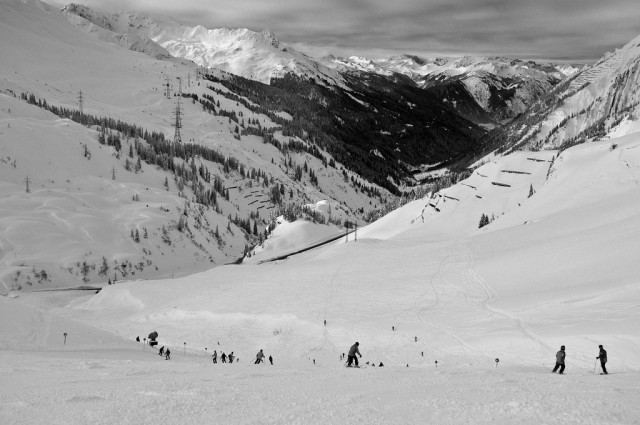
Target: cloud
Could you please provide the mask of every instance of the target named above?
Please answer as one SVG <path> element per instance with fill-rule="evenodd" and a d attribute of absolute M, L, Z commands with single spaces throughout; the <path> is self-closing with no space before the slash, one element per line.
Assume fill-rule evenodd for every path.
<path fill-rule="evenodd" d="M 233 0 L 182 0 L 178 2 L 166 0 L 86 0 L 86 5 L 108 10 L 121 9 L 168 15 L 187 25 L 203 25 L 210 28 L 225 27 L 243 27 L 258 31 L 269 27 L 284 43 L 305 47 L 309 53 L 334 51 L 339 54 L 362 54 L 368 52 L 388 54 L 408 53 L 426 56 L 443 55 L 484 55 L 580 61 L 596 60 L 605 52 L 621 46 L 640 33 L 640 8 L 635 0 L 484 0 Z"/>

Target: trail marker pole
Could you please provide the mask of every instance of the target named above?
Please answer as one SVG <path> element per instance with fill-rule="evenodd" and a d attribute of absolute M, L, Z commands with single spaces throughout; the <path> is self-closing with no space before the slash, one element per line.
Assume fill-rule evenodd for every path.
<path fill-rule="evenodd" d="M 598 359 L 596 359 L 594 366 L 594 372 L 593 372 L 595 375 L 597 366 Z"/>
<path fill-rule="evenodd" d="M 495 360 L 496 365 L 496 369 L 498 366 L 499 360 L 497 357 Z"/>
<path fill-rule="evenodd" d="M 436 369 L 438 366 L 438 362 L 436 359 L 435 364 Z"/>
<path fill-rule="evenodd" d="M 143 351 L 146 347 L 147 343 L 147 338 L 143 338 L 144 340 Z"/>
<path fill-rule="evenodd" d="M 184 342 L 184 355 L 186 355 L 186 342 Z"/>
<path fill-rule="evenodd" d="M 206 357 L 208 353 L 207 352 L 207 347 L 205 347 L 205 357 Z"/>
<path fill-rule="evenodd" d="M 67 332 L 63 333 L 64 338 L 64 342 L 63 345 L 67 345 L 66 344 L 67 333 L 65 333 Z"/>

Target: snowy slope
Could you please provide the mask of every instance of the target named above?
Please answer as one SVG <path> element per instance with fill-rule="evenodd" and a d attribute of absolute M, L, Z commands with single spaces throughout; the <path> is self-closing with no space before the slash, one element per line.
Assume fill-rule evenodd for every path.
<path fill-rule="evenodd" d="M 195 66 L 184 61 L 156 59 L 86 35 L 71 26 L 57 9 L 36 1 L 4 0 L 0 4 L 0 99 L 0 184 L 3 201 L 0 207 L 0 294 L 16 288 L 66 287 L 91 282 L 102 284 L 110 280 L 170 277 L 237 260 L 259 239 L 248 235 L 228 218 L 250 219 L 263 233 L 274 207 L 269 200 L 270 186 L 263 183 L 265 178 L 284 185 L 293 196 L 288 201 L 302 204 L 323 200 L 340 205 L 346 216 L 353 217 L 355 210 L 373 208 L 367 195 L 345 182 L 342 173 L 305 152 L 286 154 L 256 136 L 234 137 L 237 124 L 222 116 L 208 114 L 200 105 L 185 98 L 182 103 L 183 140 L 201 144 L 239 162 L 247 172 L 259 169 L 264 178 L 252 179 L 232 171 L 225 171 L 224 165 L 195 157 L 194 164 L 205 167 L 229 189 L 229 200 L 219 195 L 218 210 L 201 208 L 190 202 L 194 192 L 172 172 L 143 162 L 138 173 L 132 170 L 137 158 L 129 156 L 135 141 L 121 134 L 123 152 L 98 144 L 98 127 L 87 128 L 18 99 L 25 92 L 52 105 L 79 110 L 78 98 L 82 90 L 84 113 L 126 122 L 173 139 L 172 115 L 177 100 L 164 97 L 164 84 L 168 79 L 176 92 L 178 76 L 183 82 L 183 92 L 213 95 L 223 109 L 259 122 L 264 127 L 276 126 L 266 115 L 254 113 L 230 97 L 212 92 L 207 83 L 228 94 L 221 85 L 196 79 Z M 285 164 L 306 164 L 315 171 L 319 184 L 310 186 L 308 176 L 295 181 Z M 184 215 L 190 230 L 183 234 L 176 227 Z M 141 236 L 139 244 L 129 235 L 137 230 Z M 105 257 L 110 272 L 100 273 Z M 275 140 L 292 140 L 276 131 Z M 27 177 L 30 183 L 31 194 L 25 193 Z"/>
<path fill-rule="evenodd" d="M 41 424 L 50 423 L 83 424 L 133 423 L 146 424 L 219 423 L 234 424 L 259 423 L 286 424 L 296 423 L 317 424 L 337 423 L 346 424 L 422 424 L 426 422 L 443 424 L 634 423 L 637 419 L 638 372 L 612 374 L 605 378 L 569 368 L 565 377 L 551 375 L 546 368 L 511 365 L 501 362 L 497 369 L 492 365 L 455 365 L 442 358 L 437 367 L 421 368 L 388 365 L 357 370 L 343 368 L 340 361 L 329 364 L 307 361 L 295 362 L 275 356 L 274 366 L 250 364 L 256 349 L 240 353 L 240 363 L 213 365 L 206 353 L 172 348 L 172 359 L 168 362 L 140 342 L 125 341 L 22 303 L 0 297 L 0 317 L 7 326 L 0 328 L 0 422 L 7 424 Z M 63 332 L 69 334 L 63 346 Z M 365 359 L 371 358 L 363 348 Z"/>
<path fill-rule="evenodd" d="M 554 159 L 554 152 L 520 153 L 499 157 L 477 169 L 470 178 L 432 197 L 413 202 L 359 232 L 358 242 L 335 243 L 274 264 L 226 266 L 179 279 L 125 283 L 109 286 L 96 295 L 73 293 L 30 293 L 3 302 L 0 314 L 18 318 L 0 332 L 3 386 L 0 390 L 4 416 L 25 424 L 55 419 L 66 423 L 134 421 L 141 423 L 199 421 L 294 423 L 422 423 L 426 420 L 447 424 L 478 423 L 636 423 L 640 342 L 636 331 L 640 321 L 640 288 L 637 276 L 638 240 L 640 233 L 640 138 L 637 134 L 617 139 L 615 150 L 603 141 L 570 148 Z M 131 340 L 157 329 L 161 344 L 171 348 L 173 360 L 168 362 L 141 345 L 126 347 L 116 340 L 94 341 L 92 335 L 75 336 L 90 325 Z M 339 357 L 357 339 L 366 362 L 386 365 L 359 370 L 344 369 Z M 598 343 L 608 350 L 610 376 L 593 375 Z M 567 346 L 567 370 L 564 378 L 550 374 L 559 345 Z M 238 364 L 212 365 L 209 355 L 213 349 L 240 357 Z M 250 364 L 259 348 L 275 358 L 275 366 Z M 496 217 L 488 226 L 477 229 L 477 218 L 484 212 Z M 42 330 L 43 337 L 29 336 L 22 345 L 17 341 L 32 330 Z M 69 329 L 70 346 L 61 346 L 61 334 Z M 37 352 L 17 351 L 34 344 Z M 114 344 L 115 350 L 104 350 L 104 343 Z"/>
<path fill-rule="evenodd" d="M 607 144 L 595 144 L 567 150 L 554 163 L 550 178 L 546 179 L 552 153 L 509 155 L 479 168 L 473 176 L 436 197 L 408 205 L 376 223 L 359 231 L 357 242 L 340 242 L 273 264 L 222 267 L 175 281 L 142 282 L 112 286 L 63 313 L 121 334 L 144 331 L 150 327 L 161 328 L 171 346 L 188 340 L 190 345 L 204 348 L 212 339 L 243 352 L 259 345 L 280 356 L 300 360 L 310 356 L 327 363 L 352 340 L 358 339 L 371 357 L 395 365 L 407 363 L 428 366 L 436 356 L 454 361 L 486 364 L 498 356 L 510 363 L 533 365 L 548 364 L 560 344 L 570 345 L 572 367 L 589 369 L 597 342 L 614 347 L 617 369 L 636 370 L 640 344 L 634 330 L 640 321 L 635 260 L 638 255 L 638 174 L 640 138 L 619 139 L 619 147 L 611 152 Z M 482 213 L 497 217 L 488 227 L 477 228 Z M 144 310 L 120 305 L 122 296 L 144 305 Z M 590 184 L 586 176 L 601 176 L 596 184 Z M 529 186 L 534 185 L 536 193 L 528 199 Z M 586 183 L 590 190 L 580 193 Z"/>
<path fill-rule="evenodd" d="M 584 68 L 560 84 L 547 96 L 543 98 L 509 128 L 507 132 L 510 139 L 509 145 L 518 147 L 555 148 L 564 144 L 569 145 L 595 137 L 605 137 L 610 133 L 614 136 L 629 134 L 635 131 L 635 126 L 628 123 L 638 121 L 640 59 L 640 36 L 612 53 L 608 53 L 594 65 Z"/>

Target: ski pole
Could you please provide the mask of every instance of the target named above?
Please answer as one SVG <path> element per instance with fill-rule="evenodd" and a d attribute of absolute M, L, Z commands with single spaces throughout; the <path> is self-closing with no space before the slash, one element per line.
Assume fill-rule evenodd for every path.
<path fill-rule="evenodd" d="M 594 372 L 593 372 L 595 375 L 597 366 L 598 359 L 596 359 L 594 366 Z"/>

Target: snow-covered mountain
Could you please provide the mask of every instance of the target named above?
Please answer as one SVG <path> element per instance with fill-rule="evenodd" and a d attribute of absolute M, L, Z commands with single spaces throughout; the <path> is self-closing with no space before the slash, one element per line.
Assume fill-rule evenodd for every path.
<path fill-rule="evenodd" d="M 640 137 L 636 134 L 617 139 L 615 151 L 605 142 L 583 144 L 563 151 L 517 152 L 493 159 L 455 186 L 411 203 L 359 231 L 359 235 L 282 261 L 262 264 L 229 265 L 175 279 L 123 282 L 95 291 L 19 293 L 0 298 L 1 419 L 5 422 L 85 424 L 90 417 L 106 422 L 174 423 L 218 421 L 231 424 L 304 422 L 310 424 L 402 423 L 493 424 L 574 422 L 634 424 L 639 416 L 635 404 L 640 390 L 640 339 L 637 331 L 640 318 L 637 259 L 640 254 L 639 185 Z M 343 354 L 358 340 L 364 369 L 346 369 Z M 172 350 L 169 362 L 142 341 L 152 331 L 157 331 L 159 346 Z M 552 375 L 556 351 L 566 345 L 566 375 Z M 607 349 L 609 376 L 599 376 L 599 343 Z M 212 364 L 212 351 L 235 354 L 237 362 Z M 282 222 L 281 238 L 294 231 L 299 238 L 316 236 Z M 252 364 L 259 349 L 274 358 L 274 364 Z M 491 223 L 478 229 L 480 215 L 489 215 Z"/>
<path fill-rule="evenodd" d="M 623 135 L 638 131 L 640 116 L 640 36 L 621 48 L 607 54 L 595 64 L 584 68 L 566 79 L 534 104 L 529 111 L 497 135 L 501 140 L 508 140 L 509 148 L 518 148 L 525 147 L 538 149 L 564 147 L 590 139 Z"/>
<path fill-rule="evenodd" d="M 134 12 L 126 12 L 107 14 L 82 5 L 72 3 L 64 8 L 63 12 L 70 22 L 79 28 L 104 40 L 111 40 L 125 47 L 133 45 L 133 50 L 144 51 L 155 57 L 161 57 L 165 51 L 175 57 L 187 59 L 203 67 L 219 69 L 240 76 L 268 84 L 271 79 L 287 73 L 314 79 L 319 83 L 334 85 L 343 85 L 340 74 L 320 64 L 314 60 L 284 44 L 270 31 L 255 32 L 247 29 L 230 29 L 226 28 L 208 29 L 202 26 L 188 27 L 164 17 L 152 17 Z"/>
<path fill-rule="evenodd" d="M 382 59 L 372 59 L 360 57 L 338 58 L 333 57 L 325 58 L 324 62 L 344 72 L 371 72 L 384 75 L 403 74 L 414 80 L 419 86 L 427 88 L 437 88 L 439 93 L 454 104 L 458 101 L 462 103 L 462 96 L 454 90 L 459 88 L 468 93 L 496 124 L 511 119 L 525 111 L 539 97 L 547 93 L 559 82 L 566 77 L 574 74 L 578 69 L 570 65 L 538 64 L 532 61 L 494 57 L 424 58 L 406 55 Z"/>
<path fill-rule="evenodd" d="M 284 136 L 269 116 L 290 117 L 281 110 L 249 109 L 253 106 L 219 83 L 198 78 L 194 63 L 159 56 L 161 60 L 122 47 L 110 39 L 90 37 L 69 24 L 59 10 L 38 1 L 2 0 L 0 7 L 0 107 L 0 292 L 108 281 L 183 275 L 240 259 L 246 249 L 261 241 L 276 209 L 274 187 L 283 204 L 313 205 L 322 199 L 332 205 L 334 225 L 324 227 L 327 233 L 335 232 L 344 220 L 356 221 L 365 212 L 378 206 L 390 194 L 380 188 L 380 197 L 362 190 L 364 180 L 317 147 L 311 154 L 309 143 L 295 136 Z M 161 146 L 173 139 L 177 99 L 181 100 L 182 141 L 199 154 L 167 154 Z M 192 97 L 182 98 L 165 94 L 167 80 L 176 91 L 178 77 Z M 273 127 L 270 144 L 254 133 Z M 296 143 L 296 150 L 287 150 L 288 143 Z M 165 142 L 152 142 L 161 134 Z M 206 94 L 212 101 L 200 104 Z"/>

